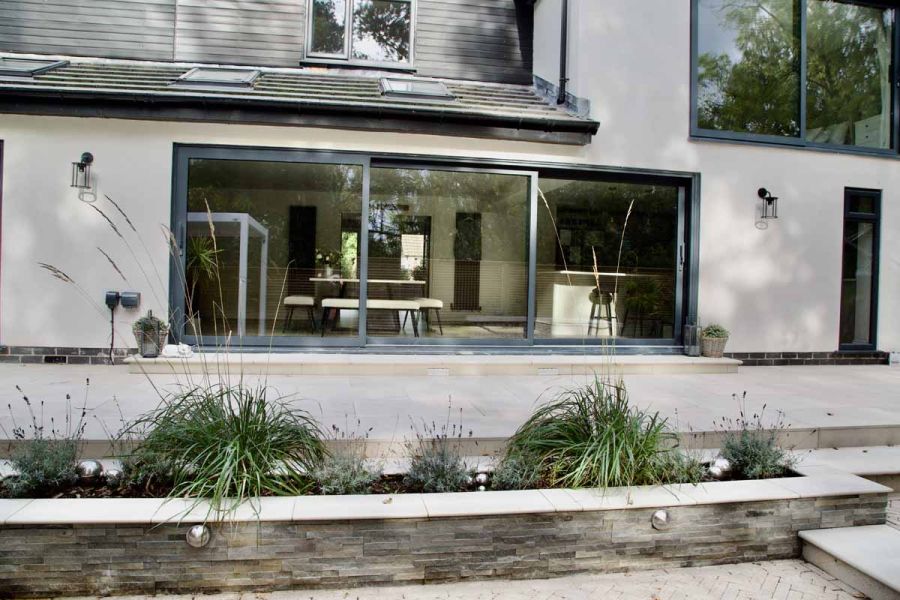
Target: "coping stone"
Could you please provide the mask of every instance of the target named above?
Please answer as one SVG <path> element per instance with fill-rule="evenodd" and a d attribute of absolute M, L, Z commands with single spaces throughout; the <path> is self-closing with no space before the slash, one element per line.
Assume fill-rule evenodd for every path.
<path fill-rule="evenodd" d="M 886 525 L 861 526 L 800 531 L 799 535 L 803 541 L 813 545 L 864 574 L 900 593 L 900 568 L 898 568 L 898 557 L 900 557 L 900 531 Z"/>

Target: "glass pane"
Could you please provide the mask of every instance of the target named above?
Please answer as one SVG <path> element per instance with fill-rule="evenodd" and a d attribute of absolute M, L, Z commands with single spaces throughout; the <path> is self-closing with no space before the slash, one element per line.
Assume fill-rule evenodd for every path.
<path fill-rule="evenodd" d="M 698 56 L 697 95 L 698 127 L 706 129 L 746 133 L 796 137 L 800 134 L 799 97 L 799 0 L 698 0 Z"/>
<path fill-rule="evenodd" d="M 408 62 L 410 54 L 411 14 L 411 3 L 407 1 L 393 0 L 354 0 L 352 57 L 356 59 L 383 62 Z"/>
<path fill-rule="evenodd" d="M 312 11 L 312 33 L 310 45 L 310 51 L 316 54 L 345 55 L 345 40 L 347 13 L 347 0 L 313 0 Z"/>
<path fill-rule="evenodd" d="M 527 233 L 530 178 L 526 176 L 452 171 L 372 168 L 369 229 L 369 301 L 367 317 L 368 335 L 415 337 L 414 321 L 419 323 L 418 334 L 423 337 L 450 338 L 524 338 L 526 331 L 528 272 L 528 237 Z"/>
<path fill-rule="evenodd" d="M 865 214 L 876 214 L 876 205 L 877 205 L 875 197 L 869 194 L 853 194 L 848 197 L 848 204 L 847 208 L 849 212 Z"/>
<path fill-rule="evenodd" d="M 188 192 L 188 232 L 185 275 L 187 314 L 193 315 L 186 333 L 207 335 L 296 336 L 321 335 L 319 322 L 329 300 L 341 299 L 341 308 L 330 308 L 334 327 L 327 335 L 358 336 L 358 284 L 355 240 L 359 234 L 344 229 L 348 221 L 358 226 L 362 200 L 362 167 L 345 165 L 196 159 L 190 162 Z"/>
<path fill-rule="evenodd" d="M 580 338 L 591 337 L 674 338 L 678 201 L 678 187 L 541 178 L 537 237 L 536 338 Z"/>
<path fill-rule="evenodd" d="M 891 88 L 893 21 L 893 10 L 831 1 L 810 0 L 808 7 L 807 36 L 808 54 L 807 96 L 807 139 L 813 142 L 887 149 L 891 148 Z"/>
<path fill-rule="evenodd" d="M 848 221 L 844 225 L 844 237 L 840 331 L 840 344 L 868 344 L 872 342 L 871 333 L 872 306 L 873 292 L 875 227 L 873 223 Z"/>

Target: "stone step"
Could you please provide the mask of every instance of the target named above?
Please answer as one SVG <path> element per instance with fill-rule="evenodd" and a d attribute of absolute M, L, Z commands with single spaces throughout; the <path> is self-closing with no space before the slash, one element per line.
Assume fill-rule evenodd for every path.
<path fill-rule="evenodd" d="M 544 375 L 549 376 L 596 374 L 601 375 L 662 374 L 713 374 L 736 373 L 742 361 L 727 358 L 717 359 L 666 354 L 622 355 L 600 354 L 475 354 L 411 354 L 322 353 L 198 353 L 189 358 L 143 358 L 135 356 L 126 359 L 130 373 L 165 374 L 205 373 L 216 367 L 238 369 L 244 374 L 369 376 L 376 375 L 453 376 L 489 375 L 522 376 Z"/>
<path fill-rule="evenodd" d="M 803 558 L 838 579 L 858 590 L 873 600 L 895 600 L 900 597 L 900 531 L 886 525 L 865 526 L 802 531 L 798 534 L 803 542 Z"/>

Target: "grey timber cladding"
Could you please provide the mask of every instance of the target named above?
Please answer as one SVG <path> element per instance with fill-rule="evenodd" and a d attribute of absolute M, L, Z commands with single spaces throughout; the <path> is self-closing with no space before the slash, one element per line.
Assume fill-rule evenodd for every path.
<path fill-rule="evenodd" d="M 0 50 L 35 53 L 122 58 L 139 58 L 153 60 L 172 60 L 175 31 L 175 0 L 3 0 L 0 3 Z"/>
<path fill-rule="evenodd" d="M 532 58 L 532 31 L 531 6 L 526 3 L 509 0 L 418 0 L 416 11 L 415 52 L 415 65 L 419 75 L 531 84 Z"/>
<path fill-rule="evenodd" d="M 302 58 L 304 43 L 306 0 L 178 0 L 175 39 L 175 60 L 179 61 L 278 66 L 297 66 Z"/>
<path fill-rule="evenodd" d="M 307 0 L 1 0 L 0 5 L 0 51 L 155 60 L 241 64 L 268 66 L 297 66 L 303 59 Z M 414 66 L 419 75 L 510 83 L 530 84 L 532 59 L 532 8 L 523 0 L 416 0 Z"/>

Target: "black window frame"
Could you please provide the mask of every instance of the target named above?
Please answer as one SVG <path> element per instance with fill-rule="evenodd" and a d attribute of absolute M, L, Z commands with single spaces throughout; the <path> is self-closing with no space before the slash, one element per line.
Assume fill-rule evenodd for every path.
<path fill-rule="evenodd" d="M 438 155 L 272 147 L 196 144 L 176 143 L 173 147 L 173 163 L 171 228 L 179 250 L 170 256 L 169 301 L 173 311 L 171 332 L 174 339 L 206 347 L 218 347 L 223 341 L 206 336 L 196 338 L 187 334 L 184 316 L 183 262 L 186 234 L 184 218 L 187 212 L 188 169 L 191 159 L 256 160 L 272 160 L 286 162 L 316 162 L 364 165 L 360 232 L 360 264 L 368 268 L 368 246 L 369 174 L 372 168 L 428 168 L 453 171 L 504 172 L 531 177 L 528 241 L 528 318 L 525 337 L 521 340 L 450 338 L 418 338 L 413 340 L 367 336 L 363 328 L 366 320 L 365 302 L 361 306 L 359 335 L 348 338 L 279 339 L 278 348 L 336 347 L 357 348 L 361 351 L 380 352 L 386 347 L 404 347 L 419 346 L 450 351 L 472 348 L 499 353 L 513 346 L 538 352 L 549 352 L 565 348 L 602 353 L 614 347 L 617 352 L 636 353 L 681 354 L 684 350 L 684 330 L 687 325 L 696 325 L 698 312 L 701 176 L 695 172 L 618 167 L 584 164 L 565 164 L 508 159 L 476 159 Z M 678 186 L 683 190 L 682 195 L 677 264 L 681 298 L 671 338 L 541 338 L 534 335 L 536 315 L 536 276 L 538 184 L 541 176 L 557 178 L 591 178 L 613 182 L 649 183 Z M 242 349 L 246 351 L 260 350 L 271 346 L 270 338 L 247 336 L 242 339 Z M 366 297 L 367 286 L 364 280 L 360 286 L 360 297 Z"/>
<path fill-rule="evenodd" d="M 842 263 L 840 276 L 841 302 L 839 314 L 838 350 L 842 352 L 871 352 L 877 350 L 878 314 L 880 255 L 882 190 L 848 187 L 844 191 L 844 206 L 842 226 L 842 240 L 841 257 Z M 844 227 L 848 222 L 863 223 L 873 223 L 872 290 L 871 288 L 869 336 L 870 342 L 866 344 L 858 344 L 854 343 L 846 344 L 840 342 L 840 313 L 843 308 L 843 262 L 844 244 L 843 235 Z M 873 201 L 874 210 L 870 213 L 856 212 L 851 210 L 851 198 L 861 196 L 870 197 Z"/>
<path fill-rule="evenodd" d="M 306 19 L 304 49 L 304 62 L 349 66 L 354 67 L 371 67 L 399 71 L 415 71 L 415 41 L 417 8 L 418 0 L 396 0 L 409 3 L 410 9 L 409 56 L 408 61 L 377 61 L 353 58 L 353 13 L 355 0 L 347 0 L 346 17 L 344 28 L 344 48 L 342 54 L 333 54 L 313 51 L 311 46 L 313 39 L 313 22 L 314 12 L 313 7 L 315 0 L 306 0 Z"/>
<path fill-rule="evenodd" d="M 700 0 L 691 0 L 690 113 L 690 138 L 696 140 L 747 143 L 806 149 L 829 152 L 900 158 L 900 86 L 900 7 L 897 3 L 886 0 L 833 0 L 840 3 L 889 9 L 893 9 L 892 37 L 891 102 L 891 148 L 883 149 L 837 144 L 811 142 L 806 140 L 807 123 L 807 10 L 809 2 L 819 0 L 797 0 L 800 4 L 800 44 L 799 95 L 799 133 L 797 137 L 792 137 L 717 130 L 701 128 L 698 123 L 699 4 Z"/>

